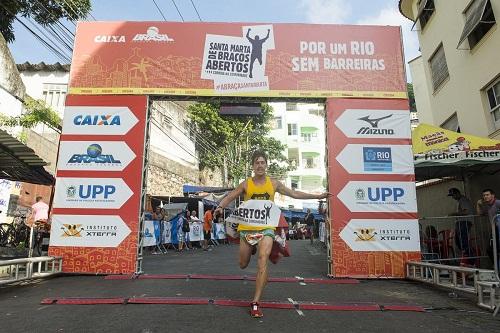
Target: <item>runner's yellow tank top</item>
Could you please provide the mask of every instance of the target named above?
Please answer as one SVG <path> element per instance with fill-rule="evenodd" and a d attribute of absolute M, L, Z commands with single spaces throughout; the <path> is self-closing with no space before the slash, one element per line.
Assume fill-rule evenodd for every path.
<path fill-rule="evenodd" d="M 247 179 L 247 185 L 246 192 L 244 196 L 244 202 L 251 199 L 258 200 L 269 200 L 274 202 L 275 191 L 271 181 L 270 177 L 266 176 L 266 180 L 264 184 L 260 185 L 256 185 L 251 177 Z M 238 227 L 238 231 L 243 230 L 263 230 L 263 228 L 251 226 L 239 225 Z M 264 229 L 275 229 L 274 227 L 270 228 Z"/>

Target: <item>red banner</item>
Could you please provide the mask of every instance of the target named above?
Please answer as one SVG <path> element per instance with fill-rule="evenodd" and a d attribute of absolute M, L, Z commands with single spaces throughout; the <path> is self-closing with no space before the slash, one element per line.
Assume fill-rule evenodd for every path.
<path fill-rule="evenodd" d="M 52 225 L 49 256 L 63 256 L 63 271 L 83 273 L 134 273 L 136 268 L 142 175 L 144 148 L 145 122 L 147 105 L 147 96 L 77 96 L 69 95 L 66 100 L 66 107 L 61 138 L 52 215 Z"/>
<path fill-rule="evenodd" d="M 400 278 L 405 276 L 405 261 L 420 259 L 419 231 L 418 227 L 415 182 L 411 146 L 411 133 L 407 100 L 367 99 L 328 99 L 327 104 L 328 142 L 329 190 L 333 195 L 330 201 L 331 239 L 332 243 L 333 273 L 335 277 L 353 277 L 370 278 L 387 277 Z"/>
<path fill-rule="evenodd" d="M 319 25 L 295 24 L 217 23 L 142 22 L 80 22 L 77 29 L 71 73 L 70 94 L 155 94 L 205 96 L 219 95 L 273 97 L 356 97 L 379 98 L 406 98 L 406 89 L 400 28 L 385 26 Z"/>

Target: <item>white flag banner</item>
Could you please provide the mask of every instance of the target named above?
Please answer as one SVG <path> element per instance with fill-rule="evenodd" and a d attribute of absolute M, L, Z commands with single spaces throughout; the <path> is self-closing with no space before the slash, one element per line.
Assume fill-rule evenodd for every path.
<path fill-rule="evenodd" d="M 163 226 L 162 233 L 162 243 L 165 244 L 169 244 L 172 242 L 171 237 L 171 231 L 172 223 L 168 221 L 162 221 L 162 228 Z"/>
<path fill-rule="evenodd" d="M 155 246 L 156 244 L 156 240 L 154 232 L 154 221 L 152 220 L 145 220 L 143 226 L 143 245 L 144 247 L 149 246 Z"/>
<path fill-rule="evenodd" d="M 236 223 L 249 226 L 260 227 L 278 227 L 281 211 L 279 208 L 274 202 L 267 200 L 249 200 L 244 202 L 236 209 L 232 213 L 226 220 L 231 223 Z"/>
<path fill-rule="evenodd" d="M 219 240 L 222 239 L 226 239 L 226 235 L 225 226 L 223 223 L 215 223 L 213 224 L 214 228 L 213 227 L 214 231 L 215 239 Z"/>
<path fill-rule="evenodd" d="M 324 243 L 326 240 L 326 235 L 325 224 L 326 223 L 323 222 L 319 223 L 319 240 Z"/>
<path fill-rule="evenodd" d="M 191 242 L 196 241 L 200 241 L 204 239 L 203 234 L 203 223 L 196 221 L 197 222 L 192 222 L 190 225 L 189 239 Z"/>

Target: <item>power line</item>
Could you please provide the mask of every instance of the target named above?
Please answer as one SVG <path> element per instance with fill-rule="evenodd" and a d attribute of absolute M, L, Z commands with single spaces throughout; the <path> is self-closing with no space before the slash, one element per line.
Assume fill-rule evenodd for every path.
<path fill-rule="evenodd" d="M 193 7 L 198 17 L 200 22 L 202 22 L 202 20 L 198 11 L 193 1 L 194 0 L 190 0 Z"/>
<path fill-rule="evenodd" d="M 34 0 L 38 5 L 38 6 L 46 11 L 54 20 L 54 25 L 62 32 L 68 37 L 70 38 L 71 43 L 73 43 L 73 42 L 70 37 L 75 37 L 74 33 L 70 30 L 62 23 L 59 20 L 45 5 L 38 0 Z"/>
<path fill-rule="evenodd" d="M 38 25 L 34 23 L 31 19 L 27 18 L 24 18 L 29 22 L 30 22 L 32 26 L 42 34 L 46 39 L 46 41 L 48 41 L 53 44 L 51 45 L 55 48 L 63 55 L 68 59 L 68 62 L 70 62 L 70 58 L 63 49 L 60 48 L 54 40 L 53 40 L 42 31 Z M 47 31 L 48 33 L 48 30 L 44 27 Z M 72 51 L 71 47 L 70 50 Z M 19 18 L 18 21 L 20 21 Z"/>
<path fill-rule="evenodd" d="M 182 22 L 185 22 L 183 17 L 180 11 L 175 2 L 175 0 L 172 0 L 172 2 L 176 9 L 178 13 L 181 18 Z"/>
<path fill-rule="evenodd" d="M 77 16 L 78 17 L 87 18 L 87 16 L 83 11 L 83 10 L 79 8 L 77 4 L 71 0 L 63 0 L 75 13 Z M 93 16 L 91 12 L 89 12 L 88 14 L 95 22 L 96 20 L 94 16 Z M 73 8 L 74 5 L 74 10 Z"/>
<path fill-rule="evenodd" d="M 155 0 L 152 0 L 157 9 L 163 18 L 165 22 L 166 20 L 167 22 L 167 20 L 162 11 L 158 5 Z"/>
<path fill-rule="evenodd" d="M 1 6 L 16 20 L 26 29 L 51 52 L 66 63 L 70 62 L 70 60 L 65 54 L 58 51 L 55 47 L 51 45 L 47 42 L 34 31 L 30 28 L 14 14 L 4 5 L 0 2 L 0 6 Z"/>

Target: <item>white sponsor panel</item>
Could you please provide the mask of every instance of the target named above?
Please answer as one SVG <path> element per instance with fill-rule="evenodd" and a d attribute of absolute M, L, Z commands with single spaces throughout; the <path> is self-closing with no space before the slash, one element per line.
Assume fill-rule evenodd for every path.
<path fill-rule="evenodd" d="M 62 215 L 54 214 L 51 219 L 51 225 L 50 246 L 81 247 L 116 247 L 131 233 L 130 229 L 120 217 L 115 215 Z"/>
<path fill-rule="evenodd" d="M 199 222 L 192 222 L 190 225 L 189 240 L 192 241 L 200 241 L 204 239 L 203 230 L 203 223 Z"/>
<path fill-rule="evenodd" d="M 351 174 L 414 174 L 412 149 L 411 145 L 387 145 L 365 144 L 347 144 L 335 159 Z"/>
<path fill-rule="evenodd" d="M 390 220 L 386 219 L 382 220 L 372 219 L 351 219 L 340 233 L 340 236 L 349 247 L 354 251 L 368 251 L 372 252 L 391 251 L 420 251 L 419 231 L 418 220 L 414 219 L 402 220 Z"/>
<path fill-rule="evenodd" d="M 219 240 L 220 239 L 226 239 L 226 235 L 225 226 L 223 223 L 214 223 L 213 226 L 213 233 L 215 237 L 215 239 Z"/>
<path fill-rule="evenodd" d="M 58 208 L 90 208 L 113 209 L 118 209 L 132 196 L 133 192 L 121 178 L 84 178 L 58 177 L 56 183 L 53 207 Z"/>
<path fill-rule="evenodd" d="M 69 106 L 65 108 L 63 123 L 62 134 L 105 135 L 124 135 L 137 124 L 138 120 L 128 107 L 81 106 Z"/>
<path fill-rule="evenodd" d="M 411 139 L 410 114 L 409 110 L 381 110 L 359 109 L 347 109 L 342 114 L 335 122 L 336 126 L 349 138 L 382 138 L 387 139 L 391 138 L 398 139 Z"/>
<path fill-rule="evenodd" d="M 126 143 L 122 141 L 61 141 L 60 146 L 57 170 L 75 170 L 98 171 L 122 171 L 136 156 Z"/>
<path fill-rule="evenodd" d="M 281 213 L 281 211 L 276 204 L 269 200 L 247 200 L 234 210 L 232 214 L 225 220 L 228 222 L 257 227 L 274 227 L 278 226 Z"/>
<path fill-rule="evenodd" d="M 172 242 L 171 236 L 171 232 L 172 224 L 170 221 L 161 221 L 162 225 L 162 234 L 161 239 L 163 244 L 168 244 Z"/>
<path fill-rule="evenodd" d="M 347 207 L 352 212 L 417 212 L 416 190 L 414 182 L 398 182 L 376 181 L 351 181 L 339 192 L 338 197 Z"/>
<path fill-rule="evenodd" d="M 464 161 L 477 161 L 488 162 L 500 160 L 500 150 L 472 150 L 470 151 L 457 151 L 453 152 L 447 151 L 430 151 L 426 153 L 419 154 L 415 154 L 414 159 L 415 165 L 423 163 L 439 163 L 446 164 L 459 162 Z"/>
<path fill-rule="evenodd" d="M 155 223 L 160 223 L 157 221 L 149 220 L 145 220 L 143 224 L 142 236 L 143 238 L 142 242 L 142 246 L 146 247 L 147 246 L 154 246 L 157 244 L 155 234 Z"/>
<path fill-rule="evenodd" d="M 247 92 L 265 91 L 269 90 L 269 85 L 268 78 L 265 74 L 267 51 L 275 48 L 274 37 L 272 25 L 258 25 L 256 26 L 242 26 L 242 36 L 232 36 L 207 34 L 205 38 L 205 43 L 201 75 L 201 78 L 206 79 L 213 80 L 215 90 L 220 93 Z"/>

